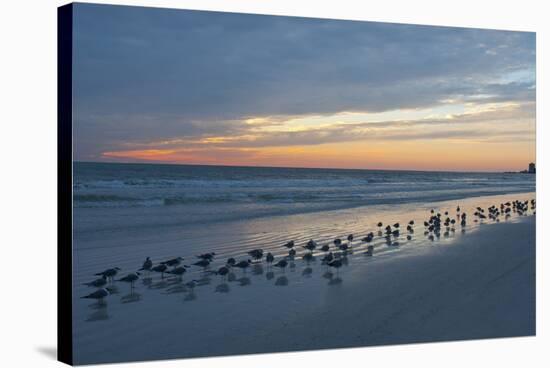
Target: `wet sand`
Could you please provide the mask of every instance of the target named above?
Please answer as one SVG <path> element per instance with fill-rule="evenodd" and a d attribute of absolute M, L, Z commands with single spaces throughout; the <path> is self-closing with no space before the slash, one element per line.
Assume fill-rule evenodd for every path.
<path fill-rule="evenodd" d="M 186 228 L 186 235 L 162 233 L 162 241 L 152 235 L 142 242 L 124 243 L 122 239 L 116 248 L 93 246 L 101 240 L 81 242 L 81 248 L 76 250 L 75 284 L 75 359 L 78 364 L 285 351 L 465 339 L 531 335 L 535 333 L 535 216 L 514 216 L 505 222 L 473 223 L 472 217 L 464 234 L 459 231 L 431 243 L 423 234 L 421 222 L 431 207 L 453 209 L 457 201 L 443 203 L 416 205 L 390 210 L 368 208 L 361 211 L 329 213 L 240 223 L 216 229 L 204 229 L 198 234 Z M 285 271 L 262 264 L 253 265 L 248 271 L 235 270 L 230 280 L 193 270 L 181 282 L 175 278 L 162 278 L 157 274 L 144 277 L 132 292 L 127 284 L 118 282 L 113 285 L 118 291 L 101 304 L 77 298 L 90 290 L 80 284 L 93 278 L 92 273 L 117 264 L 123 269 L 122 275 L 137 268 L 147 253 L 155 261 L 181 255 L 190 259 L 197 253 L 213 250 L 218 254 L 214 269 L 229 256 L 236 255 L 243 259 L 247 249 L 258 247 L 273 251 L 278 260 L 286 250 L 281 245 L 293 238 L 300 245 L 314 234 L 320 243 L 354 231 L 357 238 L 369 231 L 377 231 L 373 221 L 378 218 L 399 220 L 416 219 L 415 232 L 411 241 L 401 240 L 400 247 L 389 247 L 379 240 L 375 241 L 375 256 L 364 256 L 366 246 L 357 240 L 354 251 L 346 257 L 346 265 L 336 272 L 320 262 L 320 253 L 313 262 L 302 261 L 303 248 Z M 464 199 L 460 203 L 470 214 L 475 204 L 497 204 L 506 199 L 531 199 L 533 194 Z M 193 278 L 199 280 L 199 285 L 191 291 L 184 284 Z M 206 249 L 208 239 L 216 245 Z"/>

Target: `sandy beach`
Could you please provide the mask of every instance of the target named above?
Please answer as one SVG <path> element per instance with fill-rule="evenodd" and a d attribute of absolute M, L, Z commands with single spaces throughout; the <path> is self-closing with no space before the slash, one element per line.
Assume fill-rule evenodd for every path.
<path fill-rule="evenodd" d="M 379 208 L 375 206 L 310 214 L 273 217 L 246 221 L 215 223 L 199 228 L 191 227 L 145 235 L 139 232 L 135 235 L 112 233 L 107 241 L 103 234 L 83 236 L 75 250 L 75 302 L 75 363 L 105 362 L 303 350 L 451 340 L 533 335 L 535 331 L 535 216 L 530 212 L 525 216 L 514 215 L 504 222 L 469 220 L 468 226 L 432 242 L 424 235 L 422 221 L 432 208 L 443 211 L 454 209 L 458 202 L 467 213 L 473 213 L 479 204 L 483 207 L 509 200 L 534 198 L 534 193 L 525 193 Z M 157 274 L 144 274 L 133 291 L 128 284 L 116 282 L 111 285 L 115 291 L 102 305 L 79 297 L 91 290 L 83 284 L 101 269 L 114 266 L 122 267 L 121 276 L 138 268 L 147 255 L 156 262 L 180 255 L 186 258 L 185 263 L 196 262 L 194 255 L 210 250 L 217 252 L 211 269 L 215 270 L 229 257 L 246 260 L 246 251 L 258 247 L 273 252 L 277 261 L 288 252 L 282 245 L 289 239 L 296 240 L 298 254 L 284 271 L 263 263 L 253 264 L 247 271 L 233 270 L 228 279 L 192 267 L 182 280 Z M 324 252 L 314 251 L 315 259 L 309 262 L 302 259 L 304 243 L 313 236 L 321 245 L 352 232 L 359 236 L 375 229 L 377 219 L 400 221 L 403 225 L 413 218 L 416 223 L 410 241 L 401 234 L 399 246 L 389 246 L 378 235 L 373 243 L 375 247 L 374 256 L 365 256 L 366 245 L 359 240 L 352 244 L 353 251 L 344 258 L 344 266 L 336 271 L 320 263 Z M 193 278 L 199 283 L 193 290 L 184 285 Z"/>

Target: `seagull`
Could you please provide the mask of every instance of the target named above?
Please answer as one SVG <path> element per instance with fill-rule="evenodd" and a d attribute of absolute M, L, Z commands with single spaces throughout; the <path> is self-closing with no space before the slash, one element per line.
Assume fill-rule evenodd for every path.
<path fill-rule="evenodd" d="M 284 270 L 288 264 L 288 262 L 284 259 L 283 259 L 279 261 L 273 266 L 278 267 Z"/>
<path fill-rule="evenodd" d="M 248 268 L 250 266 L 251 260 L 249 259 L 247 260 L 246 261 L 244 260 L 239 262 L 235 264 L 235 267 L 241 268 L 243 271 L 244 273 L 247 267 Z"/>
<path fill-rule="evenodd" d="M 312 253 L 305 253 L 302 258 L 307 262 L 310 262 L 314 258 Z"/>
<path fill-rule="evenodd" d="M 107 288 L 102 288 L 97 290 L 92 293 L 82 297 L 80 298 L 95 299 L 99 301 L 100 301 L 107 296 L 111 295 L 112 293 L 111 289 Z"/>
<path fill-rule="evenodd" d="M 113 267 L 115 268 L 108 269 L 102 272 L 94 274 L 97 276 L 104 276 L 108 278 L 106 279 L 110 279 L 113 280 L 115 275 L 121 270 L 119 267 Z"/>
<path fill-rule="evenodd" d="M 84 285 L 92 287 L 101 287 L 107 284 L 107 278 L 104 274 L 102 277 L 90 282 L 82 284 Z"/>
<path fill-rule="evenodd" d="M 161 274 L 161 278 L 165 277 L 164 276 L 164 271 L 165 273 L 168 268 L 167 265 L 163 264 L 160 264 L 150 269 L 155 272 L 160 272 Z"/>
<path fill-rule="evenodd" d="M 311 240 L 307 242 L 307 244 L 303 247 L 309 250 L 311 252 L 317 247 L 317 243 L 315 241 Z"/>
<path fill-rule="evenodd" d="M 321 251 L 326 252 L 328 252 L 330 248 L 328 244 L 326 244 L 321 247 Z"/>
<path fill-rule="evenodd" d="M 211 262 L 205 259 L 201 259 L 201 260 L 194 263 L 192 264 L 203 268 L 207 268 L 209 265 L 210 263 Z"/>
<path fill-rule="evenodd" d="M 181 278 L 184 273 L 187 272 L 186 266 L 179 266 L 181 267 L 177 267 L 169 271 L 167 271 L 167 273 L 179 276 Z"/>
<path fill-rule="evenodd" d="M 228 259 L 226 263 L 227 265 L 232 267 L 233 266 L 237 263 L 236 262 L 235 258 L 232 258 L 232 257 Z"/>
<path fill-rule="evenodd" d="M 354 236 L 353 234 L 349 234 L 347 237 L 347 239 L 351 244 L 352 240 L 353 242 Z"/>
<path fill-rule="evenodd" d="M 294 249 L 290 249 L 288 255 L 289 253 L 289 257 L 294 257 L 296 254 L 296 250 Z"/>
<path fill-rule="evenodd" d="M 161 264 L 164 264 L 171 267 L 174 267 L 180 264 L 183 259 L 182 257 L 175 257 L 177 258 L 170 259 L 166 261 L 161 262 Z"/>
<path fill-rule="evenodd" d="M 152 263 L 153 264 L 149 257 L 147 257 L 142 266 L 138 271 L 150 271 L 152 267 Z"/>
<path fill-rule="evenodd" d="M 378 222 L 377 226 L 380 228 L 384 225 L 383 224 L 382 222 Z"/>
<path fill-rule="evenodd" d="M 261 260 L 263 256 L 263 250 L 261 249 L 255 249 L 248 252 L 247 252 L 253 259 L 257 260 Z"/>
<path fill-rule="evenodd" d="M 128 282 L 129 282 L 132 289 L 134 286 L 134 282 L 138 280 L 140 274 L 137 272 L 133 272 L 135 273 L 131 273 L 120 279 L 117 281 Z"/>
<path fill-rule="evenodd" d="M 221 276 L 223 277 L 227 275 L 229 272 L 229 268 L 225 266 L 221 266 L 223 267 L 220 267 L 216 273 Z"/>
<path fill-rule="evenodd" d="M 284 245 L 284 246 L 288 248 L 293 248 L 295 246 L 295 242 L 293 240 L 288 242 Z"/>
<path fill-rule="evenodd" d="M 207 253 L 201 254 L 196 256 L 197 258 L 205 260 L 212 261 L 216 253 L 214 252 L 209 252 L 211 253 Z"/>
<path fill-rule="evenodd" d="M 269 265 L 270 264 L 274 261 L 274 257 L 272 253 L 270 252 L 268 252 L 266 256 L 266 261 Z"/>
<path fill-rule="evenodd" d="M 328 266 L 331 267 L 335 268 L 337 271 L 338 273 L 339 268 L 342 267 L 343 264 L 341 259 L 337 259 L 328 263 Z"/>

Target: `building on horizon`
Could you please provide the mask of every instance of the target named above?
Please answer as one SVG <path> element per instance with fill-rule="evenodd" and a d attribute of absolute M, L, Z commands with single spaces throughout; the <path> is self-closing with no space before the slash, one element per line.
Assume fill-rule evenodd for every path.
<path fill-rule="evenodd" d="M 535 163 L 529 163 L 528 169 L 528 173 L 533 174 L 537 173 L 536 172 L 536 170 Z"/>

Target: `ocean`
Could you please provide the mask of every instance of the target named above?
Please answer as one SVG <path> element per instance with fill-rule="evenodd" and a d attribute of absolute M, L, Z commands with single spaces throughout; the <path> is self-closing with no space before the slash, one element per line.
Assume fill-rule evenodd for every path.
<path fill-rule="evenodd" d="M 131 226 L 131 214 L 142 212 L 159 215 L 149 219 L 151 225 L 175 225 L 184 226 L 188 224 L 294 214 L 376 205 L 386 205 L 441 201 L 471 197 L 535 191 L 535 176 L 526 174 L 399 171 L 330 169 L 206 166 L 150 164 L 128 164 L 75 162 L 74 167 L 74 209 L 89 208 L 106 214 L 128 212 L 130 222 L 126 225 Z"/>

